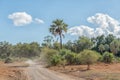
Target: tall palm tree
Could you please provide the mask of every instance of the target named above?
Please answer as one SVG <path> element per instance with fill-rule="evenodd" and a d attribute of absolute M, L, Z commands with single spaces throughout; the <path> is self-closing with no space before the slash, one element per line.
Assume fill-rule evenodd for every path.
<path fill-rule="evenodd" d="M 63 33 L 67 32 L 67 27 L 68 25 L 67 24 L 62 21 L 64 20 L 57 19 L 53 21 L 52 24 L 49 29 L 50 33 L 52 33 L 55 37 L 57 34 L 60 38 L 60 47 L 62 50 L 62 37 L 64 37 L 64 34 Z"/>

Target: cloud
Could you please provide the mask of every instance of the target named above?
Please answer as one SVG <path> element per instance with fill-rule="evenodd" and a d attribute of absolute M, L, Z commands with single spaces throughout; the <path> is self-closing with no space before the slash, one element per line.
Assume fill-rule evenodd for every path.
<path fill-rule="evenodd" d="M 29 14 L 25 12 L 16 12 L 14 13 L 13 13 L 9 15 L 8 14 L 8 18 L 12 20 L 14 25 L 17 26 L 23 26 L 31 23 L 34 22 L 41 24 L 45 23 L 44 22 L 44 21 L 38 18 L 36 18 L 33 20 L 32 16 Z"/>
<path fill-rule="evenodd" d="M 119 37 L 120 33 L 120 25 L 119 27 L 120 22 L 118 21 L 106 14 L 101 13 L 97 13 L 96 15 L 89 17 L 87 19 L 88 22 L 94 24 L 94 26 L 97 28 L 93 28 L 86 26 L 83 25 L 79 26 L 76 27 L 76 26 L 69 29 L 68 32 L 69 34 L 74 35 L 83 36 L 81 35 L 89 37 L 94 37 L 104 34 L 105 35 L 112 34 Z"/>
<path fill-rule="evenodd" d="M 23 26 L 27 24 L 30 24 L 32 21 L 32 16 L 28 14 L 25 12 L 16 12 L 14 13 L 9 15 L 8 18 L 12 20 L 13 20 L 14 25 L 17 26 Z"/>
<path fill-rule="evenodd" d="M 76 26 L 69 29 L 68 32 L 69 33 L 72 35 L 87 36 L 95 35 L 94 34 L 94 29 L 87 26 L 82 25 L 80 26 Z"/>
<path fill-rule="evenodd" d="M 35 22 L 41 24 L 45 23 L 44 22 L 44 21 L 38 18 L 35 18 Z"/>

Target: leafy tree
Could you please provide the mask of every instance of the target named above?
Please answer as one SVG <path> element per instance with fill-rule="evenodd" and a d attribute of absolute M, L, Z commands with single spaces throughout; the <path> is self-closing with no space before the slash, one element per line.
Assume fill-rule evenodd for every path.
<path fill-rule="evenodd" d="M 102 54 L 105 49 L 104 45 L 102 44 L 99 45 L 99 50 L 101 53 Z"/>
<path fill-rule="evenodd" d="M 85 50 L 81 52 L 80 55 L 80 59 L 81 63 L 86 64 L 87 64 L 87 70 L 91 69 L 90 68 L 90 64 L 94 63 L 95 61 L 96 63 L 99 58 L 99 56 L 97 52 L 90 50 Z"/>
<path fill-rule="evenodd" d="M 45 36 L 43 41 L 45 42 L 41 44 L 43 45 L 41 46 L 46 47 L 52 48 L 52 44 L 54 40 L 53 41 L 53 37 L 48 35 L 49 36 Z"/>
<path fill-rule="evenodd" d="M 109 45 L 112 41 L 116 39 L 114 35 L 113 34 L 109 34 L 108 37 L 107 35 L 105 39 L 106 43 L 107 44 Z"/>
<path fill-rule="evenodd" d="M 64 32 L 67 32 L 67 27 L 68 25 L 67 24 L 62 21 L 64 20 L 57 19 L 53 21 L 51 27 L 49 28 L 50 34 L 51 32 L 54 36 L 59 35 L 60 39 L 60 47 L 62 50 L 62 37 L 64 37 Z"/>
<path fill-rule="evenodd" d="M 110 51 L 110 48 L 108 44 L 106 44 L 104 45 L 105 51 Z"/>
<path fill-rule="evenodd" d="M 14 54 L 12 56 L 21 58 L 24 57 L 29 58 L 37 56 L 40 56 L 41 49 L 39 44 L 37 42 L 33 42 L 31 43 L 25 43 L 21 44 L 23 43 L 19 43 L 15 45 L 14 46 Z"/>
<path fill-rule="evenodd" d="M 71 50 L 72 48 L 73 43 L 72 43 L 70 39 L 69 41 L 67 41 L 66 45 L 65 43 L 65 48 Z"/>
<path fill-rule="evenodd" d="M 99 52 L 99 48 L 100 44 L 103 44 L 104 45 L 106 41 L 105 38 L 105 36 L 104 35 L 100 35 L 100 36 L 95 37 L 97 38 L 92 38 L 92 40 L 94 43 L 93 51 L 94 50 L 95 50 Z"/>
<path fill-rule="evenodd" d="M 73 42 L 69 40 L 65 45 L 65 48 L 74 52 L 77 52 L 77 46 L 78 46 L 76 42 Z"/>
<path fill-rule="evenodd" d="M 75 44 L 73 45 L 77 46 L 77 50 L 76 48 L 78 54 L 79 52 L 84 50 L 85 49 L 91 49 L 93 45 L 93 42 L 87 37 L 81 36 L 83 37 L 79 37 L 79 39 L 75 41 Z"/>
<path fill-rule="evenodd" d="M 106 52 L 103 54 L 103 62 L 108 63 L 109 63 L 113 62 L 114 58 L 114 55 L 112 53 Z"/>
<path fill-rule="evenodd" d="M 97 42 L 98 47 L 100 44 L 105 44 L 105 40 L 106 42 L 105 37 L 104 35 L 100 35 L 102 36 L 97 36 L 96 40 Z"/>
<path fill-rule="evenodd" d="M 111 42 L 110 45 L 110 49 L 112 53 L 117 54 L 119 52 L 120 48 L 120 40 L 115 40 Z"/>
<path fill-rule="evenodd" d="M 56 41 L 56 42 L 53 43 L 53 48 L 57 50 L 60 50 L 60 43 Z"/>
<path fill-rule="evenodd" d="M 11 55 L 12 51 L 12 45 L 5 41 L 4 42 L 0 42 L 0 57 L 4 59 L 9 57 Z"/>

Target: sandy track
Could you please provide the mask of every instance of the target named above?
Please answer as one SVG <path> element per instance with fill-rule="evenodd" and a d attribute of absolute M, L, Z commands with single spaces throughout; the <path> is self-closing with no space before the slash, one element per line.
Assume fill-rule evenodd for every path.
<path fill-rule="evenodd" d="M 30 65 L 27 69 L 27 75 L 29 76 L 29 80 L 83 80 L 85 79 L 80 79 L 74 78 L 70 76 L 65 75 L 60 73 L 49 70 L 40 65 L 35 64 L 33 61 L 28 61 L 27 63 L 31 64 Z"/>

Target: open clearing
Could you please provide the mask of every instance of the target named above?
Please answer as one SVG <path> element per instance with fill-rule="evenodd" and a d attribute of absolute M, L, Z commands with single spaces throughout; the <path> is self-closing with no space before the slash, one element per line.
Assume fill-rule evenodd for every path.
<path fill-rule="evenodd" d="M 31 60 L 28 61 L 27 61 L 24 63 L 20 62 L 22 63 L 13 63 L 7 64 L 1 63 L 2 66 L 0 68 L 0 80 L 76 80 L 79 78 L 71 77 L 73 76 L 68 76 L 64 74 L 50 70 L 46 68 L 45 68 L 41 65 Z M 81 80 L 85 80 L 80 78 L 78 79 Z"/>
<path fill-rule="evenodd" d="M 65 69 L 62 67 L 51 67 L 50 69 L 55 71 L 70 75 L 77 77 L 84 78 L 82 79 L 89 80 L 120 80 L 120 63 L 113 64 L 109 64 L 99 63 L 100 64 L 95 64 L 91 66 L 91 70 L 86 71 L 86 65 L 79 65 L 75 66 L 77 65 L 70 66 L 66 66 Z"/>
<path fill-rule="evenodd" d="M 86 71 L 86 65 L 78 65 L 66 66 L 65 69 L 62 67 L 51 67 L 48 69 L 43 67 L 43 66 L 32 61 L 27 61 L 27 65 L 26 63 L 15 63 L 5 64 L 1 62 L 0 63 L 0 80 L 120 80 L 120 63 L 108 64 L 101 63 L 97 64 L 91 65 L 91 70 Z"/>
<path fill-rule="evenodd" d="M 53 71 L 43 67 L 44 66 L 33 61 L 29 60 L 29 61 L 26 62 L 30 64 L 29 65 L 31 66 L 27 67 L 27 72 L 26 72 L 29 77 L 29 79 L 27 80 L 76 80 L 79 78 L 77 78 L 63 74 L 62 74 L 58 72 Z M 85 80 L 80 78 L 78 79 L 81 80 Z"/>
<path fill-rule="evenodd" d="M 20 66 L 23 66 L 23 65 L 21 65 L 21 63 L 18 64 L 18 63 L 10 63 L 10 64 L 4 64 L 3 62 L 0 62 L 0 80 L 27 80 L 27 77 L 24 75 L 24 69 L 22 67 L 20 68 Z M 18 67 L 19 66 L 19 67 Z"/>

